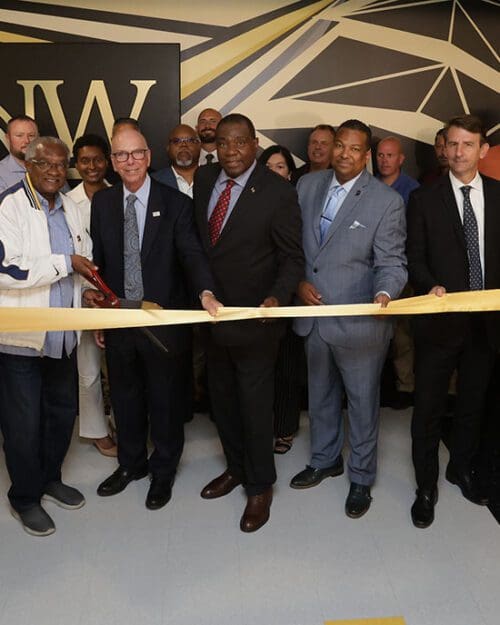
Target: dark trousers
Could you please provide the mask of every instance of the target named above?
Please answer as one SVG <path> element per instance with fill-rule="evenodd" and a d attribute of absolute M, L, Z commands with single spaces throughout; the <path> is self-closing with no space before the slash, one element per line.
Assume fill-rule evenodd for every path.
<path fill-rule="evenodd" d="M 483 322 L 478 316 L 472 316 L 469 330 L 463 338 L 453 345 L 438 345 L 425 340 L 415 340 L 415 386 L 414 409 L 412 424 L 412 452 L 418 488 L 428 490 L 433 489 L 437 482 L 439 472 L 438 453 L 441 431 L 442 419 L 446 411 L 448 388 L 453 371 L 457 369 L 457 392 L 455 412 L 453 416 L 450 438 L 450 463 L 457 472 L 469 471 L 478 448 L 481 416 L 486 392 L 494 360 L 494 351 L 488 342 Z"/>
<path fill-rule="evenodd" d="M 173 478 L 182 453 L 184 442 L 184 422 L 191 405 L 190 391 L 191 351 L 170 356 L 164 353 L 145 336 L 136 329 L 108 330 L 105 335 L 107 361 L 111 402 L 115 418 L 117 434 L 118 460 L 121 467 L 137 472 L 146 468 L 156 477 Z M 149 430 L 154 449 L 148 461 L 147 444 Z"/>
<path fill-rule="evenodd" d="M 61 468 L 70 443 L 77 410 L 76 357 L 75 350 L 71 356 L 58 359 L 0 354 L 0 387 L 1 423 L 7 467 L 12 484 L 8 494 L 11 505 L 16 511 L 24 511 L 39 503 L 48 482 L 61 480 Z"/>
<path fill-rule="evenodd" d="M 272 338 L 269 342 L 240 346 L 220 346 L 209 339 L 207 346 L 208 381 L 214 419 L 217 426 L 229 470 L 232 474 L 240 478 L 250 496 L 260 494 L 276 481 L 273 447 L 273 417 L 274 373 L 279 341 Z"/>
<path fill-rule="evenodd" d="M 300 413 L 303 388 L 306 384 L 306 369 L 304 343 L 303 338 L 298 336 L 293 332 L 291 324 L 287 324 L 286 332 L 280 341 L 276 367 L 274 410 L 274 434 L 276 438 L 286 437 L 294 435 L 299 427 Z"/>

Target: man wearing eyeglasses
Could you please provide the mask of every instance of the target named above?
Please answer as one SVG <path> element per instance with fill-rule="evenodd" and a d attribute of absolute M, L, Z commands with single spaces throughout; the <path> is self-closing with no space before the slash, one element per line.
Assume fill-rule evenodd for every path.
<path fill-rule="evenodd" d="M 167 152 L 171 165 L 152 174 L 153 178 L 166 185 L 175 188 L 188 195 L 193 198 L 193 178 L 198 165 L 201 147 L 201 143 L 194 129 L 187 125 L 182 124 L 175 127 L 171 132 L 168 138 L 167 148 Z"/>
<path fill-rule="evenodd" d="M 79 491 L 61 482 L 61 467 L 70 443 L 77 408 L 76 371 L 76 347 L 80 334 L 72 331 L 38 332 L 0 333 L 0 377 L 1 423 L 7 467 L 12 484 L 8 494 L 12 513 L 21 523 L 26 532 L 36 536 L 47 536 L 55 531 L 54 522 L 41 505 L 41 500 L 47 500 L 67 509 L 77 509 L 84 505 L 85 499 Z M 81 215 L 74 202 L 59 192 L 65 183 L 69 157 L 68 148 L 61 140 L 51 137 L 42 137 L 31 142 L 26 150 L 25 161 L 27 173 L 24 179 L 4 192 L 0 197 L 0 307 L 79 307 L 81 300 L 81 276 L 87 277 L 95 266 L 90 260 L 91 242 Z"/>
<path fill-rule="evenodd" d="M 206 257 L 201 247 L 193 221 L 192 202 L 185 194 L 152 180 L 147 173 L 151 158 L 150 151 L 143 135 L 135 130 L 124 129 L 113 137 L 111 158 L 113 166 L 122 183 L 96 193 L 93 197 L 91 211 L 91 231 L 95 261 L 104 280 L 119 297 L 135 300 L 147 300 L 169 309 L 187 309 L 199 298 L 204 309 L 215 316 L 220 304 L 212 293 L 215 289 Z M 109 330 L 97 337 L 102 347 L 105 339 L 111 398 L 117 429 L 118 456 L 119 468 L 97 488 L 99 496 L 111 496 L 123 491 L 131 481 L 142 479 L 150 472 L 152 479 L 145 506 L 152 510 L 162 508 L 170 499 L 175 473 L 182 452 L 184 439 L 183 425 L 189 406 L 189 387 L 191 371 L 191 339 L 189 325 L 176 325 L 151 328 L 164 350 L 136 329 Z M 154 448 L 149 460 L 147 452 L 148 427 Z"/>

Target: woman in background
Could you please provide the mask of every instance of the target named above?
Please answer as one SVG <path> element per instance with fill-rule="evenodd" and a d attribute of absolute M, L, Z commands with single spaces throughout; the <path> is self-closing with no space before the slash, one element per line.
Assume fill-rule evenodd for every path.
<path fill-rule="evenodd" d="M 289 320 L 285 334 L 280 344 L 275 373 L 274 428 L 275 441 L 274 451 L 277 455 L 287 453 L 293 445 L 293 438 L 299 427 L 302 388 L 304 361 L 304 350 L 302 338 L 297 336 L 292 329 L 292 321 Z M 292 173 L 296 168 L 292 155 L 287 148 L 279 145 L 273 145 L 264 150 L 257 161 L 266 166 L 274 172 L 290 181 Z"/>

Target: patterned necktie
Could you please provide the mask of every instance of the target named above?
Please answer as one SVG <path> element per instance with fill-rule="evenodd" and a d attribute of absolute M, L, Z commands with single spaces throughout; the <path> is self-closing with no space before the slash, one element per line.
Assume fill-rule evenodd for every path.
<path fill-rule="evenodd" d="M 339 202 L 345 193 L 345 189 L 341 185 L 336 185 L 327 200 L 327 202 L 320 219 L 320 243 L 322 244 L 326 235 L 326 234 L 338 211 Z"/>
<path fill-rule="evenodd" d="M 206 155 L 206 164 L 211 164 L 214 159 L 214 155 L 210 153 Z"/>
<path fill-rule="evenodd" d="M 212 247 L 216 243 L 219 237 L 226 214 L 229 206 L 231 194 L 231 188 L 235 185 L 235 180 L 228 179 L 225 188 L 220 195 L 208 221 L 209 236 Z"/>
<path fill-rule="evenodd" d="M 470 199 L 471 186 L 462 186 L 461 189 L 464 197 L 463 208 L 463 225 L 467 246 L 469 265 L 469 284 L 470 290 L 479 290 L 483 289 L 483 281 L 479 245 L 478 225 Z"/>
<path fill-rule="evenodd" d="M 124 286 L 125 298 L 133 300 L 142 300 L 144 295 L 140 251 L 140 243 L 136 212 L 135 207 L 136 195 L 130 194 L 126 199 L 126 204 L 124 220 Z"/>

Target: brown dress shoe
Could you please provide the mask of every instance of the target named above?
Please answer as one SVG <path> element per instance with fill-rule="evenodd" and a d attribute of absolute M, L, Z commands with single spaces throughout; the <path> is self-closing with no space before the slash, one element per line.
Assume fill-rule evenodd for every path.
<path fill-rule="evenodd" d="M 201 497 L 205 499 L 215 499 L 227 495 L 236 487 L 241 484 L 241 480 L 233 475 L 227 470 L 225 472 L 207 484 L 201 492 Z"/>
<path fill-rule="evenodd" d="M 240 527 L 241 531 L 249 533 L 257 530 L 261 527 L 268 521 L 270 514 L 270 509 L 273 494 L 272 487 L 270 487 L 263 493 L 258 495 L 248 496 L 247 504 L 240 522 Z"/>

